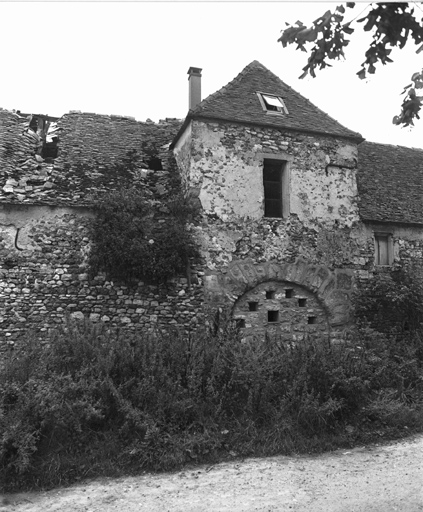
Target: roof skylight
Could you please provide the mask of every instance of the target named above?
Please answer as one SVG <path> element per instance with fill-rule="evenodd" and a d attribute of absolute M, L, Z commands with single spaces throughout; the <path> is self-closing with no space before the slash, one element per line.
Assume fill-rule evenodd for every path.
<path fill-rule="evenodd" d="M 287 114 L 289 113 L 281 97 L 274 95 L 266 93 L 257 92 L 258 97 L 262 106 L 263 110 L 268 113 L 283 113 Z"/>

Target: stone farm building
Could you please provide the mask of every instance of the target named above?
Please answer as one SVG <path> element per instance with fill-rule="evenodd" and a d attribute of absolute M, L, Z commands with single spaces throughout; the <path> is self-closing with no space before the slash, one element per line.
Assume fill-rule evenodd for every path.
<path fill-rule="evenodd" d="M 189 68 L 190 109 L 185 120 L 167 119 L 158 123 L 139 122 L 127 117 L 100 115 L 73 111 L 60 118 L 0 110 L 0 154 L 1 172 L 0 195 L 0 348 L 13 344 L 30 328 L 41 335 L 64 321 L 66 314 L 131 329 L 173 324 L 190 330 L 205 322 L 205 312 L 228 311 L 245 334 L 270 332 L 284 339 L 297 339 L 316 332 L 339 337 L 352 322 L 351 295 L 356 286 L 377 272 L 398 264 L 420 268 L 423 246 L 423 150 L 367 142 L 357 133 L 347 129 L 304 98 L 255 60 L 225 87 L 201 101 L 201 69 Z M 141 282 L 130 288 L 101 274 L 92 277 L 87 270 L 87 256 L 90 245 L 89 230 L 94 201 L 104 193 L 134 182 L 157 201 L 166 202 L 174 174 L 179 172 L 184 192 L 199 208 L 198 220 L 189 227 L 200 249 L 201 258 L 191 264 L 191 280 L 183 275 L 162 287 Z"/>

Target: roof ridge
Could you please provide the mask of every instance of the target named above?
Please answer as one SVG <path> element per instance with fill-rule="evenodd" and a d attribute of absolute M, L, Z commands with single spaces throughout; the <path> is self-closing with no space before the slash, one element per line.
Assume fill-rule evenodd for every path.
<path fill-rule="evenodd" d="M 261 125 L 279 129 L 296 130 L 317 134 L 350 138 L 358 142 L 363 140 L 361 134 L 349 129 L 325 112 L 316 106 L 307 98 L 287 84 L 274 73 L 257 60 L 253 60 L 246 66 L 229 82 L 218 90 L 207 97 L 189 111 L 182 130 L 186 129 L 188 121 L 195 118 L 218 119 L 228 122 L 236 122 Z M 263 108 L 256 93 L 266 93 L 283 97 L 288 111 L 279 115 L 269 115 Z M 179 138 L 179 133 L 174 142 Z"/>

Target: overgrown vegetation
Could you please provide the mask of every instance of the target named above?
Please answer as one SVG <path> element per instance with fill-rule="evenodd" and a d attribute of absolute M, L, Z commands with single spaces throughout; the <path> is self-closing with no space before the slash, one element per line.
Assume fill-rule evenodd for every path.
<path fill-rule="evenodd" d="M 5 490 L 29 487 L 49 487 L 99 475 L 116 475 L 144 470 L 170 470 L 191 462 L 211 462 L 229 457 L 313 452 L 368 442 L 383 437 L 395 437 L 421 429 L 423 417 L 423 351 L 422 332 L 419 328 L 403 334 L 401 338 L 376 332 L 368 327 L 359 329 L 348 344 L 331 345 L 326 341 L 305 340 L 288 346 L 274 340 L 244 341 L 230 328 L 218 329 L 216 335 L 203 332 L 191 337 L 170 331 L 147 334 L 110 333 L 103 325 L 71 322 L 51 336 L 48 345 L 40 346 L 29 338 L 26 352 L 12 353 L 0 378 L 0 478 Z"/>
<path fill-rule="evenodd" d="M 92 227 L 92 247 L 90 257 L 90 266 L 93 273 L 104 271 L 112 278 L 117 278 L 130 282 L 134 279 L 157 283 L 162 283 L 178 275 L 186 273 L 190 258 L 197 254 L 193 239 L 187 228 L 187 221 L 193 212 L 178 192 L 167 200 L 166 205 L 147 199 L 138 188 L 127 188 L 107 194 L 97 204 L 97 215 Z"/>
<path fill-rule="evenodd" d="M 358 293 L 355 300 L 357 317 L 361 322 L 367 322 L 372 328 L 385 333 L 390 333 L 394 332 L 399 335 L 408 332 L 418 332 L 423 324 L 423 284 L 418 277 L 398 267 L 389 273 L 380 273 L 366 285 L 366 290 Z"/>

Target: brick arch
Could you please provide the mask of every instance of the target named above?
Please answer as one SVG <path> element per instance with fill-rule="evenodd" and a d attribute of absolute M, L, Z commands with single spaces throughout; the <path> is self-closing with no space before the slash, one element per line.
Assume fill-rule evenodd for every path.
<path fill-rule="evenodd" d="M 337 269 L 332 271 L 325 266 L 311 264 L 299 258 L 295 263 L 282 263 L 274 262 L 256 263 L 251 260 L 245 260 L 232 262 L 227 271 L 223 285 L 227 301 L 233 306 L 240 297 L 257 286 L 267 281 L 284 282 L 291 283 L 304 289 L 308 292 L 314 294 L 326 312 L 330 327 L 343 327 L 351 321 L 351 294 L 353 283 L 353 271 L 349 269 Z"/>

